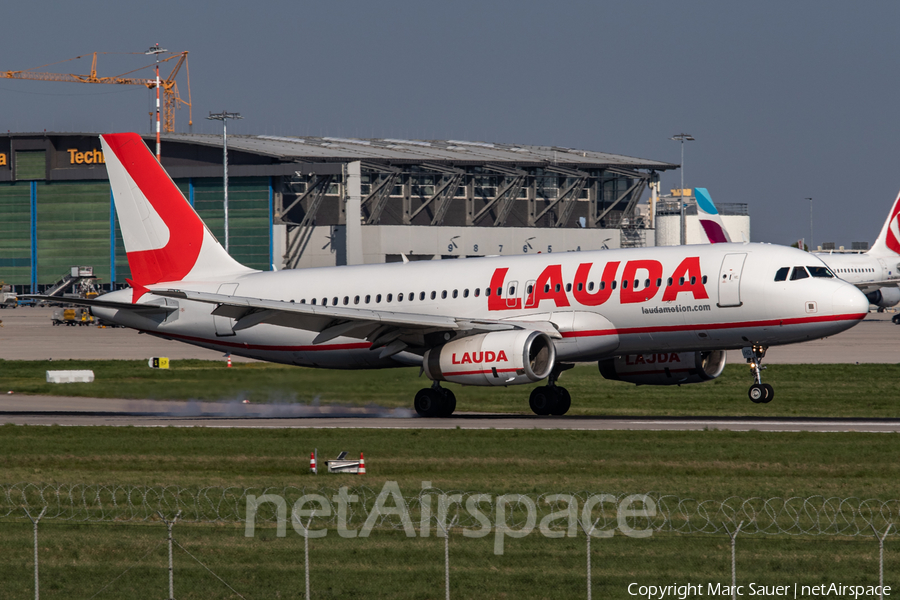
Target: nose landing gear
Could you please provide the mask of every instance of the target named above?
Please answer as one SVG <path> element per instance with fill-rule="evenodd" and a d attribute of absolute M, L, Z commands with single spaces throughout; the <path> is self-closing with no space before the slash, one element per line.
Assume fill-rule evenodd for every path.
<path fill-rule="evenodd" d="M 571 406 L 571 397 L 568 391 L 555 383 L 563 371 L 573 368 L 575 364 L 564 364 L 556 363 L 548 379 L 548 385 L 535 388 L 530 395 L 529 404 L 534 413 L 541 416 L 552 415 L 560 416 L 565 414 Z"/>
<path fill-rule="evenodd" d="M 421 390 L 416 394 L 414 402 L 414 407 L 419 416 L 426 417 L 437 417 L 442 418 L 451 416 L 456 407 L 456 398 L 452 391 L 441 387 L 436 380 L 430 388 L 425 388 Z"/>
<path fill-rule="evenodd" d="M 774 399 L 774 388 L 769 384 L 761 382 L 761 371 L 767 368 L 761 365 L 762 361 L 765 356 L 767 348 L 763 346 L 755 346 L 742 348 L 742 354 L 749 364 L 755 382 L 750 388 L 748 394 L 749 398 L 755 403 L 767 403 Z"/>

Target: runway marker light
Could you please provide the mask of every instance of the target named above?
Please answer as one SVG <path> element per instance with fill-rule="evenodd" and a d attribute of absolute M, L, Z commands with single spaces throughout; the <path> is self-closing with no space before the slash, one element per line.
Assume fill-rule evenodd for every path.
<path fill-rule="evenodd" d="M 367 474 L 366 473 L 366 469 L 364 457 L 363 452 L 361 452 L 360 455 L 358 474 L 363 475 Z"/>

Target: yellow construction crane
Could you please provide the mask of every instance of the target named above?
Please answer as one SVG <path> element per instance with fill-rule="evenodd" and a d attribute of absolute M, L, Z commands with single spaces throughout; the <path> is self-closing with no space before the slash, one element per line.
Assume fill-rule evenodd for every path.
<path fill-rule="evenodd" d="M 93 52 L 90 75 L 67 74 L 40 72 L 35 70 L 83 58 L 89 55 L 84 55 L 32 69 L 20 71 L 0 71 L 0 78 L 64 82 L 131 85 L 142 85 L 150 89 L 156 88 L 156 78 L 142 78 L 128 77 L 132 74 L 143 69 L 152 67 L 155 63 L 119 75 L 108 77 L 97 77 L 97 52 Z M 163 93 L 163 131 L 168 132 L 174 132 L 174 113 L 176 108 L 180 108 L 182 104 L 189 108 L 189 125 L 192 125 L 192 111 L 189 72 L 187 61 L 188 51 L 174 54 L 158 62 L 162 63 L 177 59 L 172 71 L 166 79 L 159 80 Z M 185 66 L 187 80 L 188 102 L 181 98 L 175 78 L 183 65 Z"/>

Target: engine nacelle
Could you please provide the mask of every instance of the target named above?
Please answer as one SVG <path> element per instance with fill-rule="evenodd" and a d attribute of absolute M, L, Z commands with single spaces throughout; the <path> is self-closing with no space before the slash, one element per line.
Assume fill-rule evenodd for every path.
<path fill-rule="evenodd" d="M 466 337 L 431 349 L 425 353 L 423 363 L 424 373 L 432 380 L 479 386 L 527 384 L 542 380 L 550 374 L 556 359 L 555 345 L 547 334 L 531 330 L 515 330 L 494 332 Z"/>
<path fill-rule="evenodd" d="M 900 303 L 900 288 L 896 287 L 884 287 L 866 294 L 866 296 L 870 303 L 879 307 L 886 308 L 894 306 Z"/>
<path fill-rule="evenodd" d="M 704 382 L 717 378 L 723 371 L 726 361 L 726 352 L 721 350 L 707 352 L 693 352 L 629 355 L 601 360 L 598 364 L 601 375 L 606 379 L 629 382 L 639 385 L 675 385 Z"/>

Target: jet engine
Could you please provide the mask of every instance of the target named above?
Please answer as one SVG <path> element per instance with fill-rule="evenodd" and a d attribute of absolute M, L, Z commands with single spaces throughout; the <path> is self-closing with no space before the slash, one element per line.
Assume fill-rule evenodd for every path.
<path fill-rule="evenodd" d="M 424 355 L 423 366 L 426 376 L 433 380 L 480 386 L 527 384 L 542 380 L 550 374 L 556 359 L 555 345 L 546 333 L 530 330 L 492 332 L 461 338 L 428 350 Z"/>
<path fill-rule="evenodd" d="M 601 375 L 606 379 L 629 382 L 638 385 L 675 385 L 704 382 L 717 378 L 723 371 L 726 361 L 726 352 L 722 350 L 707 352 L 692 352 L 628 355 L 600 360 L 598 364 Z"/>
<path fill-rule="evenodd" d="M 870 303 L 879 307 L 884 308 L 892 307 L 900 303 L 900 288 L 896 287 L 884 287 L 869 293 L 866 296 Z"/>

